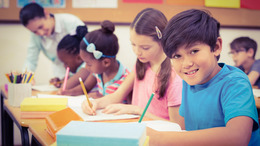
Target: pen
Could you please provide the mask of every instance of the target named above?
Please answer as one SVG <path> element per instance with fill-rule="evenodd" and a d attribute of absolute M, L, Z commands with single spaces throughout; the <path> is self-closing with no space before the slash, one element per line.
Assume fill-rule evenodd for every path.
<path fill-rule="evenodd" d="M 81 78 L 79 78 L 80 83 L 83 91 L 85 95 L 87 100 L 90 107 L 91 109 L 93 105 L 92 104 L 89 100 L 89 98 L 85 87 L 83 83 Z"/>
<path fill-rule="evenodd" d="M 140 118 L 138 122 L 141 123 L 142 120 L 146 112 L 146 111 L 148 108 L 153 98 L 154 94 L 155 93 L 152 93 L 148 102 Z"/>
<path fill-rule="evenodd" d="M 69 67 L 67 67 L 64 81 L 63 87 L 63 91 L 65 91 L 66 86 L 69 73 Z"/>

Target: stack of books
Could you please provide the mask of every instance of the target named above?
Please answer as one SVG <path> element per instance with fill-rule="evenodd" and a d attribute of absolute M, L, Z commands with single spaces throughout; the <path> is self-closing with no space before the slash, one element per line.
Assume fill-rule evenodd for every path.
<path fill-rule="evenodd" d="M 68 100 L 67 98 L 26 98 L 21 102 L 20 106 L 21 110 L 21 118 L 31 119 L 44 118 L 48 115 L 54 112 L 59 111 L 63 109 L 67 108 Z"/>
<path fill-rule="evenodd" d="M 113 123 L 93 122 L 72 121 L 69 123 L 63 128 L 56 133 L 57 141 L 57 145 L 80 145 L 101 146 L 105 146 L 103 145 L 110 146 L 143 146 L 148 141 L 145 139 L 149 139 L 146 135 L 146 128 L 145 124 L 139 123 Z"/>

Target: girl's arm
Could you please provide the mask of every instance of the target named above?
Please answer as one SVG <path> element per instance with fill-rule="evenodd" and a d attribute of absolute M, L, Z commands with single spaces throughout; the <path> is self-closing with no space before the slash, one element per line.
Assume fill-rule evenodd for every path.
<path fill-rule="evenodd" d="M 66 90 L 68 90 L 74 88 L 79 85 L 79 77 L 81 77 L 84 82 L 90 74 L 90 72 L 85 68 L 83 68 L 81 69 L 67 80 Z M 64 85 L 60 86 L 63 87 L 63 86 Z"/>
<path fill-rule="evenodd" d="M 132 91 L 135 77 L 135 73 L 131 72 L 125 79 L 123 82 L 115 92 L 111 94 L 107 95 L 93 101 L 92 100 L 93 106 L 94 107 L 90 108 L 86 100 L 82 104 L 82 110 L 87 114 L 91 115 L 95 114 L 96 109 L 99 109 L 104 108 L 108 105 L 114 103 L 118 103 L 122 102 L 127 95 Z"/>
<path fill-rule="evenodd" d="M 241 116 L 230 119 L 227 124 L 226 127 L 219 127 L 206 129 L 202 130 L 198 130 L 185 132 L 159 132 L 148 128 L 147 130 L 147 134 L 150 138 L 149 144 L 150 146 L 165 145 L 188 145 L 186 146 L 193 145 L 211 145 L 211 146 L 215 145 L 219 146 L 220 145 L 236 145 L 234 146 L 243 145 L 248 145 L 249 142 L 251 137 L 253 125 L 253 120 L 249 117 L 244 116 Z"/>
<path fill-rule="evenodd" d="M 78 82 L 76 86 L 75 87 L 68 90 L 62 91 L 63 90 L 59 90 L 58 94 L 64 95 L 68 95 L 73 96 L 82 95 L 84 94 L 81 86 L 79 80 L 79 78 L 77 78 L 76 80 L 75 78 L 75 83 Z M 90 73 L 84 81 L 84 84 L 87 91 L 88 92 L 93 88 L 94 88 L 97 82 L 95 77 L 92 75 Z"/>
<path fill-rule="evenodd" d="M 184 118 L 181 116 L 180 117 L 179 110 L 180 105 L 177 106 L 174 106 L 168 107 L 168 110 L 171 123 L 172 122 L 179 124 L 182 130 L 185 130 Z"/>

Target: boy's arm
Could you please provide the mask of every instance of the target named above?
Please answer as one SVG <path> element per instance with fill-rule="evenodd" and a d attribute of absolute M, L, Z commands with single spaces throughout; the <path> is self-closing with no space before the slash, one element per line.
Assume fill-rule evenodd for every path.
<path fill-rule="evenodd" d="M 253 86 L 259 77 L 260 75 L 260 73 L 256 71 L 251 71 L 248 75 L 248 77 L 252 86 Z"/>
<path fill-rule="evenodd" d="M 226 127 L 219 127 L 193 131 L 183 132 L 161 132 L 155 131 L 151 129 L 147 129 L 147 134 L 150 138 L 149 144 L 150 146 L 157 145 L 188 145 L 186 146 L 193 145 L 218 145 L 216 146 L 223 145 L 248 145 L 249 141 L 250 141 L 253 125 L 253 120 L 249 117 L 244 116 L 241 116 L 230 119 L 227 124 Z"/>

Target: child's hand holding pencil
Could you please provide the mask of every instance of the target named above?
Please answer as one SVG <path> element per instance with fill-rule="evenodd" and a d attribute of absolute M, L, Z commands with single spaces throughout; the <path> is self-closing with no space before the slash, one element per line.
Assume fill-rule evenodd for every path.
<path fill-rule="evenodd" d="M 52 78 L 49 82 L 50 84 L 56 86 L 54 87 L 60 88 L 63 82 L 63 81 L 56 77 L 54 78 Z"/>
<path fill-rule="evenodd" d="M 85 99 L 84 102 L 82 104 L 82 109 L 84 113 L 91 115 L 96 115 L 96 106 L 92 106 L 94 105 L 90 102 L 89 97 L 86 90 L 85 86 L 81 78 L 79 78 L 80 83 L 83 91 L 86 97 L 86 101 Z"/>

